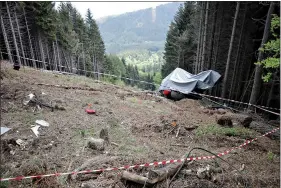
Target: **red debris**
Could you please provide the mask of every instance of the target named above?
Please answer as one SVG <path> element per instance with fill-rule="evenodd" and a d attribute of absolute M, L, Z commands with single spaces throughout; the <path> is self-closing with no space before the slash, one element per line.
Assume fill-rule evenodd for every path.
<path fill-rule="evenodd" d="M 95 110 L 91 109 L 86 109 L 85 111 L 89 114 L 95 114 L 97 112 Z"/>
<path fill-rule="evenodd" d="M 169 90 L 165 90 L 164 89 L 163 94 L 167 96 L 168 95 L 172 92 Z"/>

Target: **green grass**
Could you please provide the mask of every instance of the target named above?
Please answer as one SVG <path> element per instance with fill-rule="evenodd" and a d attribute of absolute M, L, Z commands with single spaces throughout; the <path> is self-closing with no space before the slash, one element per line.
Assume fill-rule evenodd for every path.
<path fill-rule="evenodd" d="M 78 136 L 79 134 L 82 138 L 87 137 L 92 137 L 96 135 L 97 134 L 94 130 L 93 128 L 89 129 L 80 129 L 78 132 Z"/>
<path fill-rule="evenodd" d="M 277 156 L 272 152 L 270 151 L 267 153 L 267 157 L 269 161 L 271 161 Z"/>
<path fill-rule="evenodd" d="M 29 127 L 32 125 L 35 125 L 35 121 L 38 120 L 43 119 L 43 120 L 45 119 L 42 113 L 41 112 L 37 113 L 36 111 L 36 113 L 30 112 L 14 112 L 12 116 L 14 117 L 13 119 L 21 122 L 24 126 Z"/>
<path fill-rule="evenodd" d="M 200 137 L 201 136 L 209 135 L 226 136 L 232 136 L 246 138 L 253 137 L 255 136 L 254 132 L 246 128 L 240 127 L 222 127 L 216 124 L 212 124 L 210 125 L 203 125 L 198 127 L 198 129 L 196 129 L 196 135 Z"/>
<path fill-rule="evenodd" d="M 144 155 L 150 152 L 149 151 L 146 147 L 138 144 L 136 139 L 133 135 L 129 133 L 129 130 L 122 127 L 116 119 L 108 121 L 108 124 L 110 124 L 109 134 L 112 141 L 118 143 L 119 145 L 118 150 L 117 148 L 118 153 L 120 153 L 125 156 L 140 155 Z"/>

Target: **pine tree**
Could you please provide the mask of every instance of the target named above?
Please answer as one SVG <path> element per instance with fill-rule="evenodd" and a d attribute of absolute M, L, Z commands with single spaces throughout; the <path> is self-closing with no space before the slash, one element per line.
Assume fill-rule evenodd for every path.
<path fill-rule="evenodd" d="M 93 17 L 91 12 L 88 8 L 86 16 L 86 31 L 89 39 L 90 39 L 87 43 L 88 48 L 88 52 L 92 60 L 93 70 L 94 70 L 98 71 L 103 70 L 104 55 L 105 51 L 105 47 L 102 39 L 97 25 Z"/>
<path fill-rule="evenodd" d="M 255 74 L 253 86 L 249 103 L 254 104 L 258 103 L 257 102 L 257 99 L 260 92 L 262 81 L 262 68 L 260 64 L 257 64 L 255 70 Z M 266 42 L 267 42 L 269 34 L 270 28 L 270 24 L 271 18 L 274 8 L 275 5 L 274 2 L 271 2 L 268 12 L 266 20 L 266 24 L 264 28 L 264 32 L 261 44 L 260 46 L 263 47 Z M 263 51 L 259 51 L 258 59 L 258 63 L 259 62 L 263 60 Z"/>
<path fill-rule="evenodd" d="M 165 62 L 163 66 L 161 71 L 164 78 L 166 76 L 177 67 L 178 67 L 192 71 L 193 64 L 195 52 L 195 42 L 194 35 L 195 31 L 194 24 L 193 20 L 196 13 L 195 6 L 193 2 L 185 2 L 183 7 L 182 5 L 175 16 L 174 20 L 171 24 L 168 31 L 165 45 L 165 49 L 164 56 Z"/>

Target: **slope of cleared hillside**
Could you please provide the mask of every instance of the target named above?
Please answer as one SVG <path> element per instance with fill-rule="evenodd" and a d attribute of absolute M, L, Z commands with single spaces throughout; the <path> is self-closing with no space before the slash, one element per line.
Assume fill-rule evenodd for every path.
<path fill-rule="evenodd" d="M 141 92 L 134 92 L 129 88 L 124 88 L 96 81 L 82 76 L 64 75 L 27 68 L 16 71 L 5 65 L 1 82 L 1 126 L 8 127 L 12 129 L 1 137 L 1 172 L 3 178 L 10 177 L 35 175 L 62 172 L 70 172 L 78 168 L 88 160 L 88 163 L 85 168 L 96 169 L 174 159 L 178 159 L 194 147 L 202 147 L 214 153 L 218 153 L 243 143 L 247 139 L 256 137 L 260 134 L 250 129 L 242 128 L 223 128 L 216 124 L 215 114 L 205 112 L 201 102 L 189 99 L 176 102 L 168 102 Z M 223 157 L 229 164 L 217 159 L 217 163 L 212 160 L 198 160 L 183 168 L 173 183 L 173 187 L 242 187 L 246 184 L 250 187 L 279 187 L 280 183 L 280 159 L 279 141 L 263 137 L 243 148 Z M 74 180 L 66 176 L 50 177 L 39 179 L 5 182 L 1 185 L 8 187 L 78 187 L 87 184 L 93 187 L 121 187 L 120 175 L 122 171 L 111 171 L 95 175 L 82 176 Z M 88 147 L 87 142 L 90 137 L 99 138 L 100 131 L 104 128 L 109 128 L 109 143 L 102 152 Z M 61 107 L 63 109 L 52 109 L 42 106 L 40 110 L 34 106 L 22 104 L 29 93 L 34 93 L 44 102 Z M 208 177 L 200 179 L 196 174 L 199 167 L 206 167 L 208 164 L 213 165 L 217 164 L 223 169 L 221 173 L 211 174 L 212 178 Z M 40 127 L 38 138 L 31 130 L 31 125 L 41 119 L 46 121 L 51 125 L 47 127 Z M 129 169 L 130 172 L 144 174 L 153 167 L 138 169 Z M 205 156 L 211 154 L 194 149 L 191 156 Z M 85 113 L 88 104 L 92 104 L 92 108 L 96 110 L 96 115 Z M 143 184 L 139 186 L 122 181 L 126 187 L 143 187 Z M 166 180 L 158 184 L 158 187 L 166 187 Z M 59 87 L 54 85 L 70 86 L 68 89 Z M 115 160 L 103 161 L 110 157 Z M 234 168 L 242 170 L 239 174 Z M 18 139 L 21 139 L 20 145 Z"/>

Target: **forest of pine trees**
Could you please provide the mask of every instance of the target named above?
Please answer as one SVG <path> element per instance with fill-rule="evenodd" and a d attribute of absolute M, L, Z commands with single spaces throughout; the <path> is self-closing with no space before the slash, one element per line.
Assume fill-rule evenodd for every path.
<path fill-rule="evenodd" d="M 150 66 L 145 67 L 145 74 L 138 70 L 137 66 L 127 63 L 115 55 L 105 55 L 105 46 L 97 24 L 90 9 L 84 19 L 70 2 L 60 3 L 55 9 L 55 3 L 41 1 L 29 2 L 0 2 L 0 43 L 1 59 L 7 59 L 15 65 L 27 66 L 51 70 L 64 71 L 94 77 L 99 80 L 106 78 L 94 72 L 113 74 L 123 79 L 107 78 L 111 83 L 121 81 L 125 84 L 140 87 L 144 89 L 156 89 L 155 85 L 151 85 L 144 82 L 138 82 L 123 78 L 128 77 L 132 79 L 153 82 L 157 77 L 157 82 L 166 76 L 178 66 L 194 74 L 210 69 L 217 71 L 221 74 L 222 78 L 218 85 L 208 92 L 213 95 L 251 103 L 279 108 L 280 98 L 280 73 L 279 69 L 280 63 L 280 36 L 279 32 L 280 26 L 280 2 L 185 2 L 179 9 L 169 27 L 166 39 L 164 54 L 165 62 L 161 69 L 161 76 L 153 70 L 150 74 Z"/>
<path fill-rule="evenodd" d="M 177 67 L 182 68 L 189 72 L 194 74 L 211 69 L 217 71 L 222 75 L 222 79 L 217 86 L 212 89 L 209 93 L 214 95 L 246 102 L 279 108 L 280 100 L 280 72 L 279 68 L 280 64 L 280 36 L 279 32 L 280 28 L 280 2 L 186 2 L 180 7 L 171 24 L 166 39 L 164 57 L 165 63 L 162 67 L 162 77 L 166 76 Z"/>
<path fill-rule="evenodd" d="M 60 3 L 56 11 L 54 2 L 36 1 L 38 2 L 0 2 L 1 10 L 1 35 L 0 35 L 2 58 L 7 59 L 23 66 L 32 66 L 36 68 L 42 68 L 52 70 L 65 71 L 87 75 L 89 71 L 104 71 L 104 58 L 105 48 L 96 23 L 92 16 L 92 13 L 88 10 L 85 21 L 70 2 L 64 3 Z"/>
<path fill-rule="evenodd" d="M 50 2 L 38 1 L 36 2 L 0 2 L 0 19 L 1 23 L 0 42 L 1 59 L 6 59 L 12 62 L 16 65 L 25 66 L 29 66 L 41 69 L 41 68 L 49 70 L 64 71 L 93 77 L 100 79 L 101 75 L 94 72 L 103 73 L 126 77 L 133 79 L 143 79 L 147 81 L 152 81 L 150 76 L 140 77 L 136 66 L 126 65 L 125 61 L 114 55 L 105 55 L 105 46 L 103 41 L 97 24 L 93 17 L 92 12 L 88 9 L 84 19 L 70 2 L 60 3 L 57 9 L 55 9 L 55 2 Z M 137 86 L 147 90 L 156 87 L 148 86 L 144 84 L 130 81 L 123 79 L 124 83 L 133 86 Z M 103 77 L 101 78 L 115 83 L 119 79 L 115 78 Z"/>

